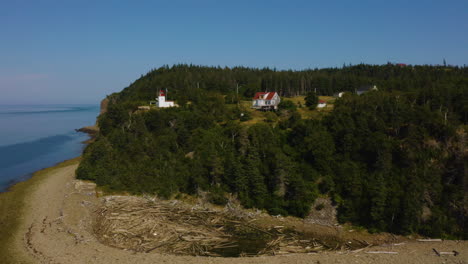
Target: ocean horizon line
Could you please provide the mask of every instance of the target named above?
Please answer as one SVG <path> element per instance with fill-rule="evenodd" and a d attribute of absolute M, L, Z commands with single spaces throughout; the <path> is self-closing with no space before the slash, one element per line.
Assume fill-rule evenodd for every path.
<path fill-rule="evenodd" d="M 57 113 L 70 112 L 81 111 L 92 110 L 97 108 L 100 106 L 94 105 L 75 105 L 77 106 L 71 105 L 66 106 L 52 105 L 43 105 L 44 109 L 40 109 L 42 106 L 35 106 L 18 105 L 16 106 L 6 106 L 9 107 L 28 107 L 30 108 L 22 111 L 17 109 L 13 109 L 9 111 L 2 111 L 1 107 L 0 109 L 0 115 L 6 115 L 11 114 L 15 115 L 24 114 L 31 114 L 52 113 Z M 39 110 L 31 110 L 31 108 L 39 108 Z"/>

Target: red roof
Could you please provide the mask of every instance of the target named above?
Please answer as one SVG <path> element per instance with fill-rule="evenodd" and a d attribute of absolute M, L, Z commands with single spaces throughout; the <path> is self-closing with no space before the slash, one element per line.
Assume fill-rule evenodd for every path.
<path fill-rule="evenodd" d="M 325 103 L 327 102 L 323 100 L 319 100 L 320 105 L 321 104 Z"/>
<path fill-rule="evenodd" d="M 159 96 L 165 96 L 164 92 L 165 91 L 161 90 L 160 89 Z"/>
<path fill-rule="evenodd" d="M 274 95 L 277 93 L 275 92 L 257 92 L 254 97 L 253 100 L 262 99 L 270 100 L 273 99 Z M 265 98 L 263 97 L 266 93 L 266 97 Z"/>
<path fill-rule="evenodd" d="M 259 99 L 265 94 L 267 93 L 265 92 L 257 92 L 254 97 L 253 99 L 255 99 L 253 100 Z"/>

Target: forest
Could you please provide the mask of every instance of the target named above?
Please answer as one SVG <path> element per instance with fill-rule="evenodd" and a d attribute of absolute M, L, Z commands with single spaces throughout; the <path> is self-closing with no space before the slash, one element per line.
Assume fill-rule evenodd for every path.
<path fill-rule="evenodd" d="M 226 203 L 229 194 L 235 196 L 244 207 L 263 209 L 274 215 L 278 214 L 305 217 L 316 197 L 329 197 L 337 207 L 339 222 L 365 227 L 372 232 L 386 231 L 401 234 L 420 234 L 433 237 L 468 239 L 468 176 L 465 169 L 468 163 L 467 138 L 468 104 L 468 68 L 449 66 L 403 66 L 389 63 L 385 65 L 344 65 L 340 68 L 311 69 L 298 71 L 239 67 L 212 67 L 192 65 L 165 66 L 152 70 L 118 93 L 109 95 L 108 111 L 97 118 L 100 131 L 95 140 L 86 147 L 77 174 L 78 178 L 94 181 L 105 190 L 138 194 L 155 194 L 164 198 L 174 197 L 181 193 L 196 195 L 201 191 L 208 191 L 210 202 L 222 205 Z M 278 111 L 266 113 L 267 118 L 261 122 L 246 122 L 251 118 L 241 101 L 249 101 L 257 91 L 276 91 L 283 98 L 308 95 L 332 95 L 337 92 L 348 91 L 345 95 L 335 101 L 333 111 L 315 118 L 303 118 L 297 108 L 306 107 L 283 100 Z M 168 99 L 176 102 L 180 107 L 143 111 L 137 110 L 139 105 L 147 105 L 161 89 L 167 90 Z M 376 85 L 379 89 L 359 96 L 354 93 L 362 85 Z"/>

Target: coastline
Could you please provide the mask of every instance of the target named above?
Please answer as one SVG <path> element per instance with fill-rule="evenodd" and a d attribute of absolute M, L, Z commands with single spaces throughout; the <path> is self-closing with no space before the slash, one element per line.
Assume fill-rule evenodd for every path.
<path fill-rule="evenodd" d="M 102 200 L 107 197 L 97 198 L 94 183 L 79 180 L 75 179 L 75 171 L 80 161 L 80 157 L 59 163 L 52 167 L 38 171 L 29 180 L 16 184 L 9 192 L 0 194 L 0 255 L 3 263 L 138 263 L 181 263 L 185 264 L 204 263 L 218 263 L 222 264 L 245 263 L 355 263 L 456 263 L 468 263 L 467 253 L 468 247 L 468 241 L 450 241 L 421 243 L 413 240 L 402 243 L 374 246 L 353 251 L 327 251 L 311 254 L 294 254 L 279 256 L 269 256 L 241 258 L 224 258 L 179 256 L 157 253 L 141 253 L 119 249 L 105 245 L 98 241 L 93 231 L 93 212 L 102 205 Z M 433 253 L 433 247 L 439 251 L 450 252 L 454 249 L 461 253 L 457 256 L 438 256 Z M 395 254 L 369 254 L 368 251 L 375 252 L 398 252 Z"/>
<path fill-rule="evenodd" d="M 3 256 L 4 263 L 30 263 L 27 257 L 15 247 L 18 232 L 25 215 L 27 199 L 48 176 L 51 171 L 61 168 L 79 163 L 81 156 L 60 162 L 51 167 L 45 168 L 38 171 L 34 172 L 30 178 L 24 181 L 21 181 L 9 187 L 7 191 L 0 193 L 0 256 Z"/>
<path fill-rule="evenodd" d="M 4 256 L 5 263 L 34 263 L 27 256 L 16 247 L 17 241 L 22 239 L 17 237 L 21 223 L 25 216 L 27 199 L 36 188 L 47 178 L 49 173 L 60 168 L 79 164 L 82 155 L 74 158 L 61 161 L 50 167 L 47 167 L 31 173 L 29 177 L 25 180 L 19 181 L 8 187 L 4 192 L 0 192 L 0 256 Z M 99 130 L 97 126 L 93 125 L 74 130 L 86 134 L 90 137 L 81 144 L 88 144 L 92 142 Z"/>
<path fill-rule="evenodd" d="M 0 255 L 6 263 L 34 263 L 34 261 L 18 247 L 18 241 L 23 239 L 17 235 L 20 233 L 20 227 L 24 219 L 27 212 L 27 200 L 31 195 L 43 182 L 49 175 L 52 171 L 69 166 L 78 165 L 81 159 L 81 153 L 79 156 L 61 161 L 49 167 L 46 167 L 34 172 L 30 173 L 26 179 L 17 182 L 8 187 L 5 191 L 0 192 Z M 87 134 L 89 138 L 81 143 L 87 145 L 93 141 L 99 131 L 97 124 L 76 129 L 76 132 Z"/>

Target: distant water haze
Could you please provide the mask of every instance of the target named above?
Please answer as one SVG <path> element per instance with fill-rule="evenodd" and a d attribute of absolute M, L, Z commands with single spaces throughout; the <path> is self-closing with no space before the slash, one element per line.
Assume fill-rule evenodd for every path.
<path fill-rule="evenodd" d="M 49 167 L 61 161 L 79 156 L 85 146 L 82 142 L 89 138 L 87 135 L 82 133 L 76 132 L 75 129 L 94 124 L 100 108 L 96 105 L 0 105 L 0 192 L 5 191 L 8 187 L 17 182 L 28 179 L 33 172 L 43 168 Z"/>

